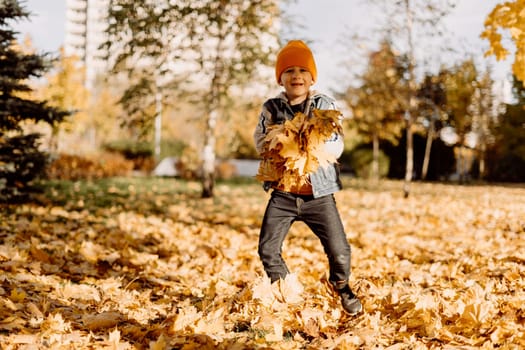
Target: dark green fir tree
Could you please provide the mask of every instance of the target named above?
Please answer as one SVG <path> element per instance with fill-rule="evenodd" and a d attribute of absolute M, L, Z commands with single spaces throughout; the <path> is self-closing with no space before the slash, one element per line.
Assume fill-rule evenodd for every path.
<path fill-rule="evenodd" d="M 30 199 L 32 193 L 36 190 L 34 182 L 44 174 L 48 156 L 39 146 L 42 135 L 37 133 L 24 132 L 24 126 L 30 123 L 43 123 L 54 126 L 63 121 L 70 113 L 48 106 L 46 101 L 35 101 L 24 97 L 29 95 L 31 89 L 28 83 L 30 79 L 41 77 L 50 67 L 50 61 L 47 54 L 26 54 L 16 48 L 15 43 L 17 32 L 13 30 L 12 23 L 23 20 L 28 20 L 30 14 L 21 5 L 18 0 L 0 0 L 0 7 L 0 203 L 16 203 Z"/>

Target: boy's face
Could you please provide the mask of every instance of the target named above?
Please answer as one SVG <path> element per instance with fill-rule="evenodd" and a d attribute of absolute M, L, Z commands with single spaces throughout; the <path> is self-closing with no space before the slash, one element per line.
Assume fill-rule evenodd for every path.
<path fill-rule="evenodd" d="M 289 100 L 290 104 L 294 105 L 303 102 L 307 98 L 308 94 L 310 88 L 314 83 L 311 73 L 305 68 L 297 66 L 286 68 L 281 75 L 281 84 L 284 88 L 287 96 Z"/>

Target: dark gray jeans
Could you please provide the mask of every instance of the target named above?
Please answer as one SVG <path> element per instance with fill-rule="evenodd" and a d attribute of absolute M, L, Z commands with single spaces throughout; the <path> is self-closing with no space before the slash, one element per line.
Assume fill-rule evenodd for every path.
<path fill-rule="evenodd" d="M 272 282 L 285 277 L 289 271 L 281 255 L 283 242 L 293 222 L 302 221 L 309 227 L 320 240 L 328 259 L 330 271 L 329 281 L 334 284 L 348 281 L 350 274 L 351 249 L 346 237 L 333 194 L 317 198 L 310 196 L 297 195 L 285 192 L 274 190 L 266 208 L 259 238 L 258 252 L 266 273 Z"/>

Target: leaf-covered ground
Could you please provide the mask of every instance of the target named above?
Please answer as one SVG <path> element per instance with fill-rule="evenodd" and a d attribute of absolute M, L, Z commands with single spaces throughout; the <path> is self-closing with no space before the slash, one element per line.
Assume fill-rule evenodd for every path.
<path fill-rule="evenodd" d="M 55 183 L 39 204 L 0 208 L 0 343 L 2 349 L 374 349 L 466 349 L 483 348 L 520 349 L 525 347 L 525 188 L 517 186 L 466 186 L 413 183 L 411 197 L 404 199 L 400 182 L 384 182 L 374 186 L 347 180 L 346 187 L 336 197 L 353 251 L 351 284 L 364 303 L 364 313 L 353 318 L 342 313 L 339 302 L 326 285 L 327 262 L 317 238 L 303 224 L 295 223 L 285 243 L 284 255 L 293 274 L 280 284 L 272 285 L 264 277 L 256 251 L 259 227 L 268 195 L 254 182 L 216 185 L 216 199 L 200 200 L 200 184 L 170 179 L 117 179 L 95 183 Z"/>

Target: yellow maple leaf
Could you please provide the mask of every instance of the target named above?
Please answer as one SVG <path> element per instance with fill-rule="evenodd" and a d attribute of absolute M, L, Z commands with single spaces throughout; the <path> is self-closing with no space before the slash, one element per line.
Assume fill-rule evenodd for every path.
<path fill-rule="evenodd" d="M 261 301 L 262 305 L 269 306 L 274 302 L 275 298 L 272 289 L 272 285 L 268 277 L 262 277 L 252 288 L 252 293 L 253 299 L 257 299 Z"/>
<path fill-rule="evenodd" d="M 82 320 L 84 326 L 91 330 L 108 329 L 116 326 L 119 322 L 123 320 L 123 316 L 121 313 L 114 311 L 109 311 L 91 315 L 91 314 L 85 315 Z"/>
<path fill-rule="evenodd" d="M 10 298 L 11 300 L 15 302 L 23 302 L 26 297 L 26 293 L 22 290 L 14 289 L 11 291 Z"/>
<path fill-rule="evenodd" d="M 281 157 L 286 159 L 289 158 L 299 158 L 303 151 L 300 147 L 297 136 L 288 132 L 282 135 L 286 135 L 279 137 L 282 146 L 280 149 L 279 153 Z"/>
<path fill-rule="evenodd" d="M 303 302 L 303 298 L 302 293 L 304 292 L 304 288 L 298 278 L 296 274 L 291 273 L 286 276 L 284 280 L 278 280 L 279 286 L 279 290 L 280 294 L 279 298 L 284 302 L 292 304 L 297 304 Z"/>
<path fill-rule="evenodd" d="M 150 350 L 162 350 L 168 348 L 168 342 L 164 334 L 161 334 L 156 341 L 152 342 L 150 342 Z"/>
<path fill-rule="evenodd" d="M 259 169 L 257 174 L 256 179 L 260 181 L 268 181 L 272 182 L 274 181 L 278 181 L 282 174 L 283 167 L 278 167 L 276 162 L 271 158 L 267 158 L 262 160 L 259 165 Z"/>
<path fill-rule="evenodd" d="M 341 125 L 339 121 L 342 117 L 341 111 L 336 110 L 313 110 L 313 114 L 315 118 L 315 123 L 317 127 L 316 130 L 320 132 L 323 132 L 325 136 L 329 136 L 334 132 L 338 133 L 342 133 L 342 129 Z"/>

